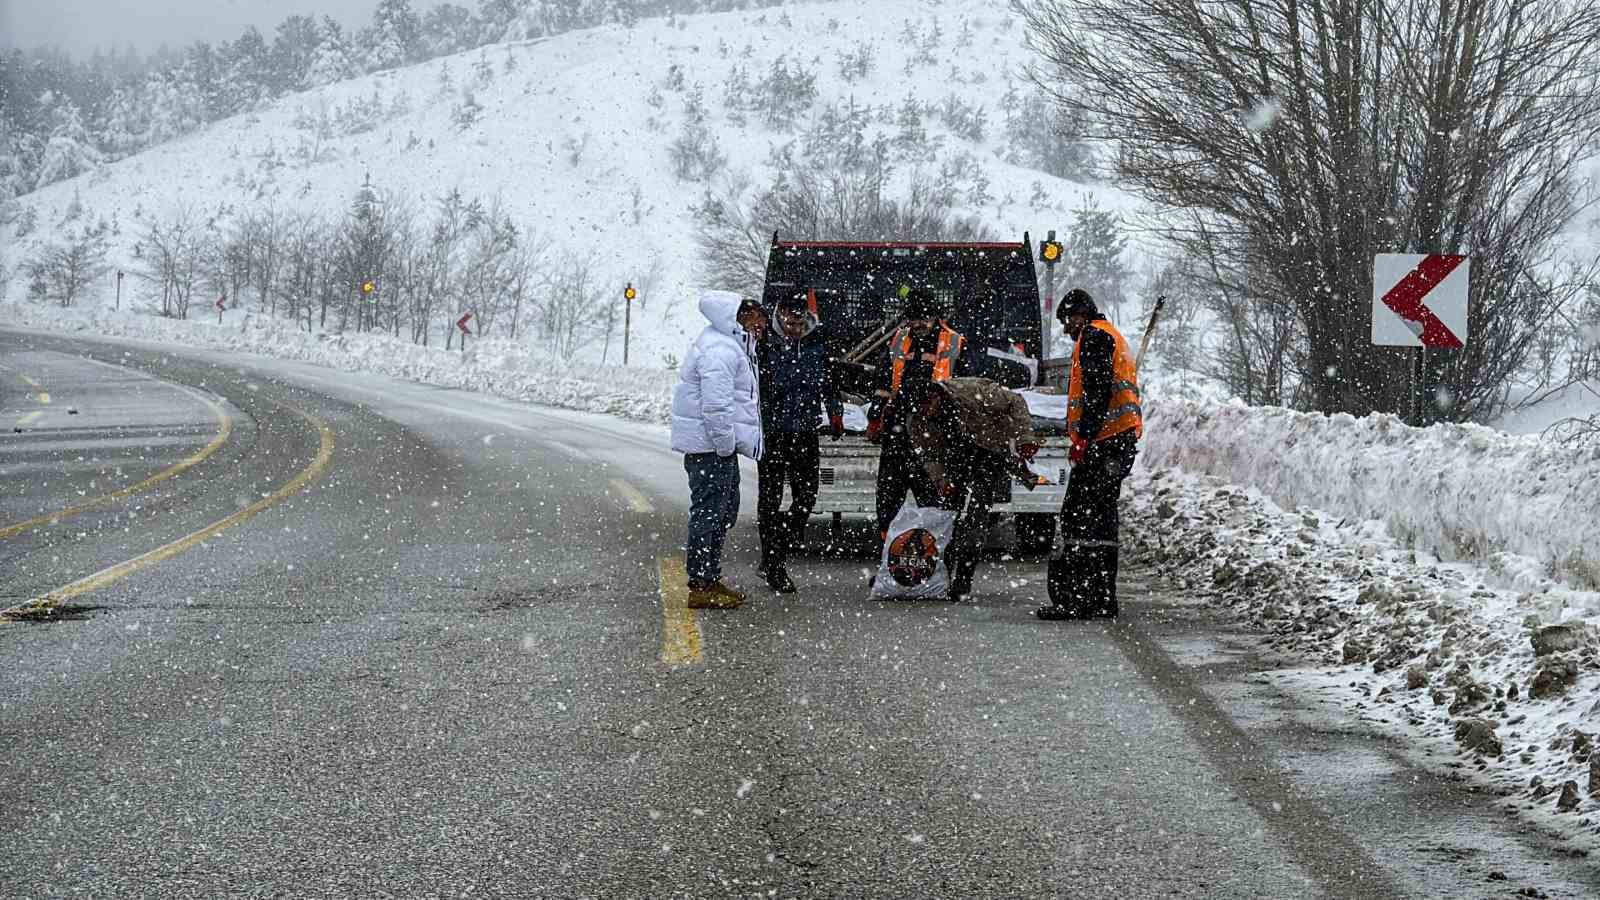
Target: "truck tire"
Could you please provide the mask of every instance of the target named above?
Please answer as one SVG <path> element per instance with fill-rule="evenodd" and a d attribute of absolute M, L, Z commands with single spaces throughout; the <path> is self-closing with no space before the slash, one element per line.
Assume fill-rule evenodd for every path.
<path fill-rule="evenodd" d="M 1021 553 L 1043 553 L 1051 551 L 1054 544 L 1057 516 L 1053 514 L 1032 513 L 1015 515 L 1014 526 L 1016 538 L 1016 552 Z"/>

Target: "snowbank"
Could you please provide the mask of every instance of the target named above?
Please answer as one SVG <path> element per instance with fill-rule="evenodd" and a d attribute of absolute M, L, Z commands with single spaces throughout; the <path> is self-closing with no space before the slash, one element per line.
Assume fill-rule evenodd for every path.
<path fill-rule="evenodd" d="M 507 339 L 469 340 L 466 352 L 419 346 L 405 339 L 379 334 L 306 333 L 285 320 L 251 313 L 230 313 L 220 326 L 210 316 L 179 321 L 130 311 L 117 312 L 100 309 L 67 310 L 30 304 L 0 304 L 0 324 L 63 332 L 95 334 L 257 354 L 312 363 L 338 370 L 369 372 L 434 385 L 475 390 L 511 399 L 659 423 L 669 422 L 671 388 L 677 373 L 664 369 L 609 367 L 569 364 Z"/>
<path fill-rule="evenodd" d="M 1264 637 L 1265 648 L 1282 656 L 1287 666 L 1259 676 L 1307 698 L 1307 709 L 1331 696 L 1369 727 L 1403 739 L 1419 763 L 1437 769 L 1443 755 L 1446 768 L 1488 787 L 1520 814 L 1592 851 L 1600 849 L 1600 794 L 1589 796 L 1590 777 L 1600 777 L 1600 752 L 1591 754 L 1600 704 L 1600 594 L 1554 587 L 1539 593 L 1494 587 L 1481 567 L 1436 561 L 1396 540 L 1381 523 L 1300 507 L 1291 511 L 1218 478 L 1169 468 L 1140 466 L 1124 491 L 1124 553 L 1178 588 L 1184 598 L 1230 609 Z"/>
<path fill-rule="evenodd" d="M 1381 521 L 1402 544 L 1445 558 L 1484 563 L 1523 590 L 1544 590 L 1554 581 L 1593 591 L 1600 584 L 1600 447 L 1562 448 L 1532 436 L 1512 435 L 1475 425 L 1407 426 L 1394 416 L 1315 415 L 1274 408 L 1157 401 L 1147 404 L 1149 422 L 1140 461 L 1147 467 L 1175 467 L 1259 490 L 1284 508 L 1312 507 L 1343 518 Z"/>

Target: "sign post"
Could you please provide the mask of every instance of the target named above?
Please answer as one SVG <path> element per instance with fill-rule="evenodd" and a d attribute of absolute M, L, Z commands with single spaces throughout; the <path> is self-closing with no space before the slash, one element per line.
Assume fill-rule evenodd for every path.
<path fill-rule="evenodd" d="M 370 278 L 363 281 L 360 288 L 364 299 L 368 302 L 366 308 L 362 311 L 367 321 L 368 330 L 374 330 L 376 323 L 376 311 L 375 304 L 378 298 L 376 291 L 375 280 Z"/>
<path fill-rule="evenodd" d="M 116 309 L 120 311 L 120 297 L 122 290 L 122 286 L 124 278 L 124 272 L 120 269 L 116 271 Z"/>
<path fill-rule="evenodd" d="M 1050 351 L 1052 328 L 1049 323 L 1053 317 L 1055 285 L 1055 267 L 1062 257 L 1062 246 L 1056 239 L 1056 232 L 1052 229 L 1047 232 L 1046 239 L 1040 244 L 1039 259 L 1045 266 L 1045 296 L 1043 302 L 1043 314 L 1041 333 L 1040 361 L 1050 358 Z"/>
<path fill-rule="evenodd" d="M 1412 423 L 1422 424 L 1425 395 L 1426 352 L 1428 348 L 1457 349 L 1464 347 L 1468 328 L 1468 308 L 1470 281 L 1470 260 L 1467 256 L 1440 254 L 1376 254 L 1374 260 L 1372 323 L 1372 344 L 1379 346 L 1417 347 L 1412 397 Z"/>
<path fill-rule="evenodd" d="M 623 364 L 627 367 L 629 360 L 629 347 L 631 327 L 631 305 L 638 295 L 636 290 L 629 281 L 623 293 L 625 301 L 624 359 Z"/>
<path fill-rule="evenodd" d="M 218 311 L 218 317 L 219 325 L 222 324 L 223 318 L 223 313 L 226 309 L 226 292 L 224 291 L 219 297 L 215 305 Z"/>

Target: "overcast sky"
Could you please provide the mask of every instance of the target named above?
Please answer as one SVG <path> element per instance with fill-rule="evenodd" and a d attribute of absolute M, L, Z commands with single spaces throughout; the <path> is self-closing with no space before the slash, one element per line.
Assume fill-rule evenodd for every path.
<path fill-rule="evenodd" d="M 166 43 L 176 47 L 198 40 L 213 42 L 235 39 L 246 25 L 255 25 L 270 44 L 277 24 L 290 14 L 327 13 L 346 25 L 366 22 L 378 0 L 0 0 L 0 47 L 57 45 L 78 59 L 89 55 L 97 46 L 106 49 L 130 44 L 143 53 Z M 434 5 L 434 0 L 414 2 L 413 8 L 420 11 Z"/>

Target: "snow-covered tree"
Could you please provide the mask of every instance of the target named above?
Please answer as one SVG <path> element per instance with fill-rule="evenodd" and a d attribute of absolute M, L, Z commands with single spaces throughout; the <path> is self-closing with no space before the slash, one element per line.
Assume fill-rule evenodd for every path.
<path fill-rule="evenodd" d="M 477 102 L 473 93 L 470 89 L 463 89 L 460 102 L 451 110 L 451 119 L 458 129 L 465 130 L 473 126 L 481 118 L 482 106 Z"/>
<path fill-rule="evenodd" d="M 360 74 L 347 39 L 341 26 L 329 16 L 323 16 L 318 28 L 318 40 L 310 64 L 302 81 L 302 88 L 309 89 L 319 87 L 345 80 Z"/>
<path fill-rule="evenodd" d="M 223 118 L 230 114 L 224 98 L 222 62 L 214 49 L 206 42 L 195 42 L 186 52 L 186 61 L 189 74 L 202 100 L 201 123 L 208 122 Z"/>
<path fill-rule="evenodd" d="M 118 86 L 107 102 L 103 123 L 100 129 L 100 145 L 112 161 L 134 154 L 149 145 L 150 127 L 148 106 L 134 87 Z"/>
<path fill-rule="evenodd" d="M 63 241 L 46 245 L 28 262 L 27 267 L 35 282 L 44 284 L 46 298 L 57 300 L 64 307 L 70 307 L 81 297 L 85 290 L 106 272 L 106 228 L 103 223 L 95 226 L 86 226 L 78 232 L 70 235 Z"/>
<path fill-rule="evenodd" d="M 303 75 L 309 70 L 317 48 L 319 32 L 316 20 L 312 16 L 291 15 L 278 25 L 270 56 L 269 71 L 269 83 L 273 95 L 281 95 L 301 88 Z"/>
<path fill-rule="evenodd" d="M 159 143 L 196 130 L 205 122 L 204 99 L 186 63 L 163 72 L 154 74 L 146 81 L 144 93 L 147 99 L 147 115 L 149 144 Z"/>
<path fill-rule="evenodd" d="M 18 197 L 33 189 L 35 161 L 39 154 L 36 138 L 17 127 L 10 118 L 0 114 L 0 224 L 9 221 L 12 214 L 7 208 Z"/>
<path fill-rule="evenodd" d="M 374 13 L 367 53 L 368 70 L 376 71 L 399 67 L 415 62 L 419 57 L 421 45 L 421 31 L 419 19 L 413 11 L 409 0 L 380 0 Z"/>
<path fill-rule="evenodd" d="M 473 31 L 473 14 L 465 7 L 451 3 L 442 3 L 431 8 L 422 16 L 420 30 L 421 53 L 427 58 L 447 55 L 466 48 L 472 43 Z"/>
<path fill-rule="evenodd" d="M 64 96 L 54 98 L 50 113 L 52 128 L 35 179 L 35 187 L 40 187 L 90 171 L 103 162 L 103 157 L 84 123 L 77 105 Z"/>
<path fill-rule="evenodd" d="M 499 42 L 505 39 L 508 30 L 520 17 L 529 4 L 530 0 L 480 0 L 478 12 L 476 16 L 476 34 L 475 45 L 480 45 Z"/>
<path fill-rule="evenodd" d="M 259 30 L 248 26 L 236 41 L 224 46 L 219 90 L 222 115 L 231 115 L 251 110 L 259 103 L 272 96 L 270 52 Z"/>
<path fill-rule="evenodd" d="M 1080 287 L 1088 291 L 1096 300 L 1101 310 L 1114 317 L 1126 298 L 1125 288 L 1131 274 L 1123 260 L 1127 239 L 1120 227 L 1120 219 L 1117 213 L 1103 210 L 1090 195 L 1073 213 L 1073 223 L 1064 246 L 1062 268 L 1066 287 Z"/>

